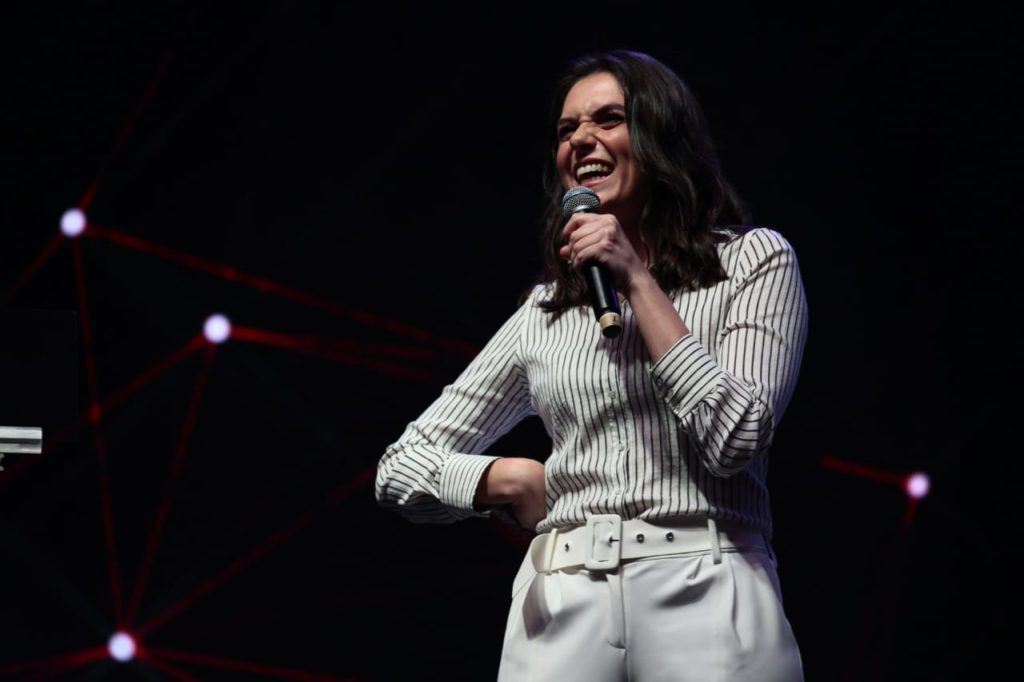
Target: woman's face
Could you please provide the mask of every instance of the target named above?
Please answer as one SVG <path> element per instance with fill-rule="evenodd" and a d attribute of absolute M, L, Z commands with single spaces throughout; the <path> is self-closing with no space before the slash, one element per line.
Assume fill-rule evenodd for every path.
<path fill-rule="evenodd" d="M 613 213 L 623 225 L 634 226 L 642 208 L 645 185 L 638 165 L 632 153 L 623 90 L 616 78 L 608 72 L 599 72 L 587 76 L 576 82 L 566 95 L 557 129 L 559 141 L 556 156 L 556 164 L 565 189 L 582 186 L 592 189 L 601 200 L 601 212 Z"/>

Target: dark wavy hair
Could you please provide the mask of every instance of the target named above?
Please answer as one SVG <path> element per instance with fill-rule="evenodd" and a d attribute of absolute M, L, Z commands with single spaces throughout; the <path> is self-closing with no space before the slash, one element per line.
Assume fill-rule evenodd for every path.
<path fill-rule="evenodd" d="M 546 210 L 542 214 L 544 267 L 539 283 L 554 283 L 553 294 L 540 304 L 544 310 L 560 315 L 571 307 L 589 304 L 585 281 L 557 255 L 563 241 L 561 231 L 566 221 L 559 208 L 565 190 L 555 162 L 559 141 L 556 127 L 566 95 L 576 82 L 594 73 L 605 72 L 612 74 L 623 88 L 631 148 L 648 188 L 649 199 L 641 214 L 640 233 L 650 254 L 652 275 L 666 292 L 706 287 L 727 278 L 715 245 L 727 237 L 712 229 L 717 226 L 748 223 L 748 209 L 720 172 L 719 161 L 700 106 L 688 87 L 673 70 L 647 54 L 622 49 L 586 55 L 569 63 L 552 94 L 547 143 L 548 152 L 543 171 Z"/>

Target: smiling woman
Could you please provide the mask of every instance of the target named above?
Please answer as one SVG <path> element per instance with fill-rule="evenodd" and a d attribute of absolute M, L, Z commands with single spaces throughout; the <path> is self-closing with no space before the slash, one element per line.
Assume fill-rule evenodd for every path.
<path fill-rule="evenodd" d="M 611 73 L 599 72 L 583 78 L 574 85 L 566 96 L 557 126 L 559 142 L 556 154 L 558 170 L 563 187 L 583 186 L 595 190 L 605 211 L 617 215 L 631 241 L 639 238 L 639 219 L 646 196 L 638 167 L 632 155 L 623 91 L 617 79 Z"/>
<path fill-rule="evenodd" d="M 555 281 L 559 285 L 542 307 L 553 312 L 587 303 L 587 292 L 582 280 L 563 265 L 564 221 L 556 200 L 565 189 L 580 185 L 596 190 L 606 213 L 616 213 L 632 245 L 665 291 L 694 286 L 704 288 L 724 279 L 716 246 L 725 238 L 715 227 L 744 225 L 750 221 L 745 205 L 724 176 L 699 103 L 685 83 L 675 73 L 652 58 L 624 52 L 588 56 L 573 63 L 555 87 L 548 144 L 552 151 L 544 169 L 547 208 L 543 217 L 546 244 L 544 281 Z M 612 170 L 602 178 L 596 168 L 585 168 L 592 160 Z M 626 195 L 632 203 L 615 210 L 609 206 L 622 201 Z M 581 116 L 588 105 L 594 108 L 589 117 Z"/>
<path fill-rule="evenodd" d="M 772 520 L 766 481 L 768 451 L 796 383 L 806 335 L 806 304 L 795 251 L 778 232 L 746 226 L 742 204 L 722 175 L 696 99 L 667 66 L 645 54 L 617 50 L 573 62 L 555 88 L 546 187 L 546 269 L 536 287 L 456 381 L 388 448 L 377 467 L 378 502 L 418 522 L 448 522 L 507 509 L 523 527 L 537 533 L 514 582 L 498 678 L 504 682 L 662 680 L 801 681 L 801 656 L 784 610 L 771 542 Z M 589 315 L 581 268 L 597 262 L 611 273 L 623 301 L 622 334 L 605 338 Z M 553 443 L 551 453 L 507 458 L 483 453 L 519 421 L 539 414 Z M 601 212 L 562 216 L 559 198 L 568 190 L 582 186 L 598 194 Z"/>

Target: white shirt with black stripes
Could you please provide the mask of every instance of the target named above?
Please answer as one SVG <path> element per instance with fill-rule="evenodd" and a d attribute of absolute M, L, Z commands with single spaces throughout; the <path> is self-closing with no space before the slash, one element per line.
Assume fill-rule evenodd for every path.
<path fill-rule="evenodd" d="M 670 295 L 690 332 L 652 363 L 627 301 L 623 303 L 623 333 L 615 339 L 603 338 L 588 306 L 571 309 L 556 319 L 536 306 L 549 289 L 539 285 L 454 382 L 387 449 L 378 466 L 376 493 L 379 503 L 417 522 L 447 522 L 484 514 L 473 509 L 473 498 L 482 474 L 495 457 L 481 453 L 525 417 L 536 414 L 542 419 L 553 445 L 546 461 L 547 515 L 536 531 L 581 526 L 588 515 L 613 513 L 654 522 L 693 515 L 733 520 L 759 529 L 770 539 L 772 523 L 766 481 L 767 453 L 796 383 L 807 332 L 807 306 L 795 252 L 781 234 L 763 227 L 740 234 L 733 233 L 717 247 L 729 278 L 707 288 Z"/>

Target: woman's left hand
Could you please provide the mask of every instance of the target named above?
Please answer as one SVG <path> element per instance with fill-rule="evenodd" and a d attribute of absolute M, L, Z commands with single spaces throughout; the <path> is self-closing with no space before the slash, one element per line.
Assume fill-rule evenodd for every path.
<path fill-rule="evenodd" d="M 563 230 L 566 243 L 559 251 L 559 256 L 569 262 L 571 267 L 578 270 L 589 261 L 598 262 L 606 266 L 612 274 L 617 288 L 628 298 L 631 287 L 638 277 L 649 275 L 647 268 L 622 228 L 617 218 L 612 214 L 579 213 L 570 217 Z"/>

